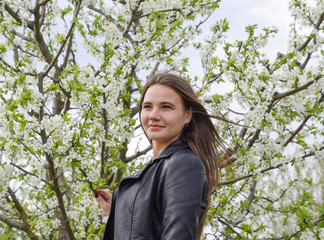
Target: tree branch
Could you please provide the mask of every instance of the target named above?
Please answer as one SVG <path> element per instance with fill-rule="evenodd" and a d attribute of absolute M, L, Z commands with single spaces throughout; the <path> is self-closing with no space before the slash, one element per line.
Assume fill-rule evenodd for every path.
<path fill-rule="evenodd" d="M 38 0 L 37 3 L 37 5 L 41 6 L 45 6 L 47 3 L 51 1 L 52 0 Z"/>
<path fill-rule="evenodd" d="M 114 23 L 117 28 L 122 32 L 126 29 L 123 28 L 123 26 L 116 22 L 116 20 L 111 16 L 107 14 L 103 11 L 102 10 L 97 8 L 90 4 L 91 5 L 86 6 L 90 9 L 98 13 L 103 16 L 111 22 Z"/>
<path fill-rule="evenodd" d="M 117 23 L 115 19 L 111 16 L 107 14 L 103 11 L 102 10 L 97 8 L 92 5 L 88 5 L 88 8 L 98 13 L 103 16 L 109 21 L 113 23 L 122 33 L 123 31 L 123 37 L 126 37 L 130 42 L 133 46 L 135 46 L 135 42 L 134 41 L 128 33 L 129 32 L 124 32 L 126 31 L 124 27 L 121 24 Z M 116 49 L 119 47 L 117 46 L 114 48 Z"/>
<path fill-rule="evenodd" d="M 123 37 L 127 36 L 131 26 L 133 22 L 138 22 L 138 20 L 140 16 L 139 12 L 138 10 L 140 6 L 143 1 L 144 0 L 139 0 L 136 7 L 132 10 L 132 15 L 130 20 L 128 24 L 127 25 L 126 29 L 124 30 L 122 36 L 123 34 Z"/>
<path fill-rule="evenodd" d="M 218 220 L 227 227 L 233 232 L 241 239 L 243 239 L 243 236 L 239 233 L 231 226 L 229 225 L 231 224 L 229 224 L 223 220 L 219 217 L 218 216 Z"/>
<path fill-rule="evenodd" d="M 66 68 L 67 65 L 69 60 L 69 57 L 72 51 L 73 37 L 73 31 L 71 34 L 71 37 L 69 37 L 69 41 L 67 45 L 65 57 L 63 62 L 61 66 L 60 65 L 60 69 L 62 69 Z"/>
<path fill-rule="evenodd" d="M 145 154 L 152 149 L 152 147 L 150 144 L 148 147 L 141 151 L 137 151 L 134 155 L 131 156 L 126 158 L 125 160 L 125 164 L 126 163 L 130 162 L 138 157 L 143 155 Z"/>
<path fill-rule="evenodd" d="M 307 46 L 314 37 L 315 35 L 313 34 L 312 36 L 308 37 L 306 41 L 296 49 L 296 50 L 300 52 L 301 51 L 307 47 Z M 322 13 L 319 18 L 317 22 L 314 27 L 314 30 L 312 31 L 317 30 L 315 31 L 319 30 L 319 28 L 321 24 L 323 21 L 324 17 L 324 13 Z"/>
<path fill-rule="evenodd" d="M 0 221 L 1 221 L 8 225 L 9 227 L 19 229 L 24 229 L 24 224 L 22 224 L 16 221 L 5 216 L 1 214 L 0 215 Z"/>
<path fill-rule="evenodd" d="M 160 65 L 160 62 L 156 62 L 153 68 L 149 74 L 148 73 L 147 79 L 149 79 L 155 74 L 157 70 L 159 65 Z"/>
<path fill-rule="evenodd" d="M 21 225 L 20 226 L 19 230 L 20 229 L 26 232 L 27 235 L 33 240 L 38 240 L 38 237 L 31 231 L 31 227 L 28 222 L 28 220 L 30 217 L 28 216 L 20 202 L 16 196 L 14 191 L 9 187 L 8 188 L 8 192 L 13 202 L 15 207 L 20 214 L 21 220 L 25 223 Z"/>
<path fill-rule="evenodd" d="M 82 0 L 79 0 L 74 15 L 73 19 L 73 23 L 72 23 L 65 39 L 62 43 L 59 50 L 53 60 L 53 61 L 50 60 L 49 62 L 50 64 L 44 73 L 44 76 L 46 76 L 52 68 L 57 62 L 57 61 L 63 50 L 67 41 L 71 36 L 74 28 L 75 26 L 75 22 L 81 8 L 81 6 Z"/>
<path fill-rule="evenodd" d="M 12 9 L 11 9 L 9 5 L 5 2 L 4 7 L 5 9 L 9 14 L 10 15 L 16 20 L 19 25 L 21 25 L 22 24 L 22 20 L 18 14 L 18 12 L 16 12 Z M 33 22 L 29 21 L 27 21 L 27 26 L 29 29 L 33 29 Z"/>
<path fill-rule="evenodd" d="M 257 176 L 259 174 L 267 172 L 272 170 L 277 169 L 283 166 L 283 165 L 287 165 L 293 162 L 294 161 L 287 161 L 289 162 L 285 162 L 275 165 L 277 166 L 272 166 L 261 170 L 257 173 L 253 173 L 240 177 L 227 181 L 223 182 L 219 182 L 217 186 L 213 188 L 212 192 L 215 192 L 219 186 L 230 185 L 242 180 L 253 177 Z M 306 154 L 301 157 L 302 159 L 306 159 L 308 157 L 315 155 L 316 151 L 313 151 L 313 152 Z M 322 146 L 322 147 L 318 149 L 318 151 L 322 151 L 324 148 L 324 146 Z"/>
<path fill-rule="evenodd" d="M 26 40 L 24 41 L 30 42 L 34 44 L 37 44 L 36 40 L 30 37 L 24 36 L 23 34 L 19 33 L 14 30 L 12 31 L 11 31 L 14 35 L 22 39 L 22 40 Z"/>
<path fill-rule="evenodd" d="M 272 97 L 273 102 L 281 99 L 294 94 L 306 89 L 314 83 L 323 77 L 323 75 L 318 75 L 312 80 L 294 89 L 281 93 L 275 92 L 273 96 Z"/>
<path fill-rule="evenodd" d="M 85 170 L 80 167 L 79 169 L 85 178 L 85 180 L 88 184 L 92 192 L 95 194 L 95 192 L 96 188 L 95 190 L 91 181 L 90 181 L 87 174 Z"/>
<path fill-rule="evenodd" d="M 13 201 L 14 204 L 16 209 L 17 209 L 21 216 L 24 221 L 26 221 L 28 218 L 28 216 L 25 211 L 23 207 L 20 203 L 18 199 L 15 194 L 9 186 L 8 188 L 8 192 Z"/>
<path fill-rule="evenodd" d="M 303 64 L 298 66 L 300 67 L 299 68 L 303 70 L 304 70 L 306 66 L 311 58 L 312 53 L 308 53 L 306 58 Z"/>
<path fill-rule="evenodd" d="M 21 171 L 25 174 L 35 177 L 39 179 L 43 182 L 51 187 L 53 187 L 51 184 L 44 179 L 39 177 L 39 176 L 34 173 L 32 173 L 15 164 L 11 162 L 10 163 L 10 164 Z"/>
<path fill-rule="evenodd" d="M 302 122 L 298 127 L 291 135 L 286 141 L 283 145 L 283 146 L 287 146 L 292 140 L 300 131 L 305 125 L 308 120 L 309 120 L 312 115 L 313 114 L 310 114 L 306 116 Z M 314 105 L 313 109 L 314 107 L 315 109 L 317 105 L 324 100 L 324 92 Z"/>
<path fill-rule="evenodd" d="M 32 12 L 34 13 L 35 20 L 34 23 L 33 29 L 35 38 L 40 51 L 44 57 L 46 62 L 49 64 L 52 62 L 52 56 L 51 52 L 50 52 L 41 32 L 41 23 L 40 18 L 41 20 L 42 16 L 40 13 L 40 7 L 42 7 L 38 4 L 36 4 Z"/>
<path fill-rule="evenodd" d="M 28 72 L 24 72 L 24 73 L 17 68 L 16 68 L 13 66 L 12 66 L 3 59 L 0 56 L 0 62 L 2 62 L 4 67 L 5 66 L 6 66 L 8 70 L 11 74 L 16 75 L 18 73 L 22 73 L 27 76 L 27 75 L 30 76 L 36 76 L 36 73 Z M 6 81 L 1 81 L 1 83 L 2 83 Z"/>
<path fill-rule="evenodd" d="M 67 214 L 63 198 L 63 193 L 61 192 L 58 180 L 58 178 L 56 175 L 54 163 L 52 157 L 47 154 L 46 153 L 46 158 L 49 165 L 49 171 L 50 177 L 53 182 L 53 189 L 55 193 L 56 197 L 58 201 L 58 205 L 60 210 L 61 216 L 61 222 L 65 229 L 68 235 L 70 240 L 75 240 L 75 237 L 72 229 L 70 225 L 70 221 Z"/>
<path fill-rule="evenodd" d="M 160 13 L 171 12 L 181 12 L 185 9 L 187 8 L 184 7 L 182 8 L 174 8 L 166 9 L 158 11 L 152 12 L 145 14 L 141 15 L 140 18 L 142 18 L 150 16 L 152 14 Z M 209 3 L 204 4 L 200 4 L 201 7 L 214 4 L 217 2 L 221 2 L 219 0 Z M 188 17 L 194 13 L 195 13 L 195 12 L 191 10 L 186 16 Z"/>

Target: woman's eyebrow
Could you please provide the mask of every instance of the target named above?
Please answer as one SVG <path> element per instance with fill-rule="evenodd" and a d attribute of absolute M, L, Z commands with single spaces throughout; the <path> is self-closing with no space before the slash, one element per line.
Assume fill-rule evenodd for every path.
<path fill-rule="evenodd" d="M 167 104 L 168 105 L 174 106 L 176 105 L 171 102 L 165 101 L 166 102 L 162 102 L 159 104 L 163 105 Z"/>
<path fill-rule="evenodd" d="M 175 106 L 175 104 L 171 102 L 165 101 L 159 103 L 157 104 L 163 105 L 167 104 L 168 105 Z M 146 104 L 152 104 L 152 102 L 150 101 L 146 101 L 142 103 L 143 105 Z"/>

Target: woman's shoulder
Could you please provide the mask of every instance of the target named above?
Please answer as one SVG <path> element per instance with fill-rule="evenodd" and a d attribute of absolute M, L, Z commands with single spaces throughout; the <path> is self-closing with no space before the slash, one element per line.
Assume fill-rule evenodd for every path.
<path fill-rule="evenodd" d="M 171 165 L 175 167 L 179 166 L 187 168 L 204 168 L 204 165 L 201 159 L 189 148 L 182 148 L 184 149 L 179 149 L 179 150 L 175 152 L 167 159 L 165 160 L 169 163 L 167 165 L 171 166 Z"/>
<path fill-rule="evenodd" d="M 206 169 L 201 159 L 196 155 L 188 148 L 184 148 L 175 152 L 170 156 L 163 161 L 163 166 L 161 174 L 160 173 L 161 178 L 166 179 L 167 182 L 174 182 L 174 181 L 178 182 L 186 178 L 189 184 L 192 181 L 202 182 L 206 182 Z"/>

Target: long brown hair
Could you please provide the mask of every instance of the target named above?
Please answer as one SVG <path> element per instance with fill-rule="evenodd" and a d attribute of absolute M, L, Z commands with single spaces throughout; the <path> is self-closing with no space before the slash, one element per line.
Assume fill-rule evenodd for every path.
<path fill-rule="evenodd" d="M 223 142 L 211 120 L 210 116 L 205 108 L 199 100 L 188 82 L 179 76 L 168 73 L 159 73 L 150 78 L 144 87 L 139 107 L 139 112 L 141 115 L 142 104 L 146 93 L 149 88 L 154 85 L 159 84 L 167 86 L 176 91 L 181 97 L 186 110 L 192 109 L 192 118 L 189 124 L 183 130 L 180 138 L 188 144 L 191 149 L 202 161 L 205 165 L 208 183 L 208 206 L 209 204 L 213 187 L 217 185 L 218 181 L 220 165 L 222 158 L 218 150 L 224 146 Z M 197 233 L 197 239 L 201 236 L 204 224 L 207 214 L 207 210 L 206 210 Z"/>

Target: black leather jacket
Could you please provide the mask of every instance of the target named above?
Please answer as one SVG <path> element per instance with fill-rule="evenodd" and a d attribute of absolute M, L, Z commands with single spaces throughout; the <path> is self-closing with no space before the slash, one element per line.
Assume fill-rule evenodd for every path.
<path fill-rule="evenodd" d="M 108 240 L 112 239 L 119 240 L 157 240 L 161 239 L 166 240 L 194 240 L 202 217 L 206 209 L 208 188 L 205 168 L 201 160 L 191 151 L 186 143 L 181 140 L 177 140 L 171 144 L 152 162 L 139 171 L 125 178 L 121 181 L 118 189 L 114 191 L 112 207 L 111 211 L 105 231 L 104 240 Z"/>

